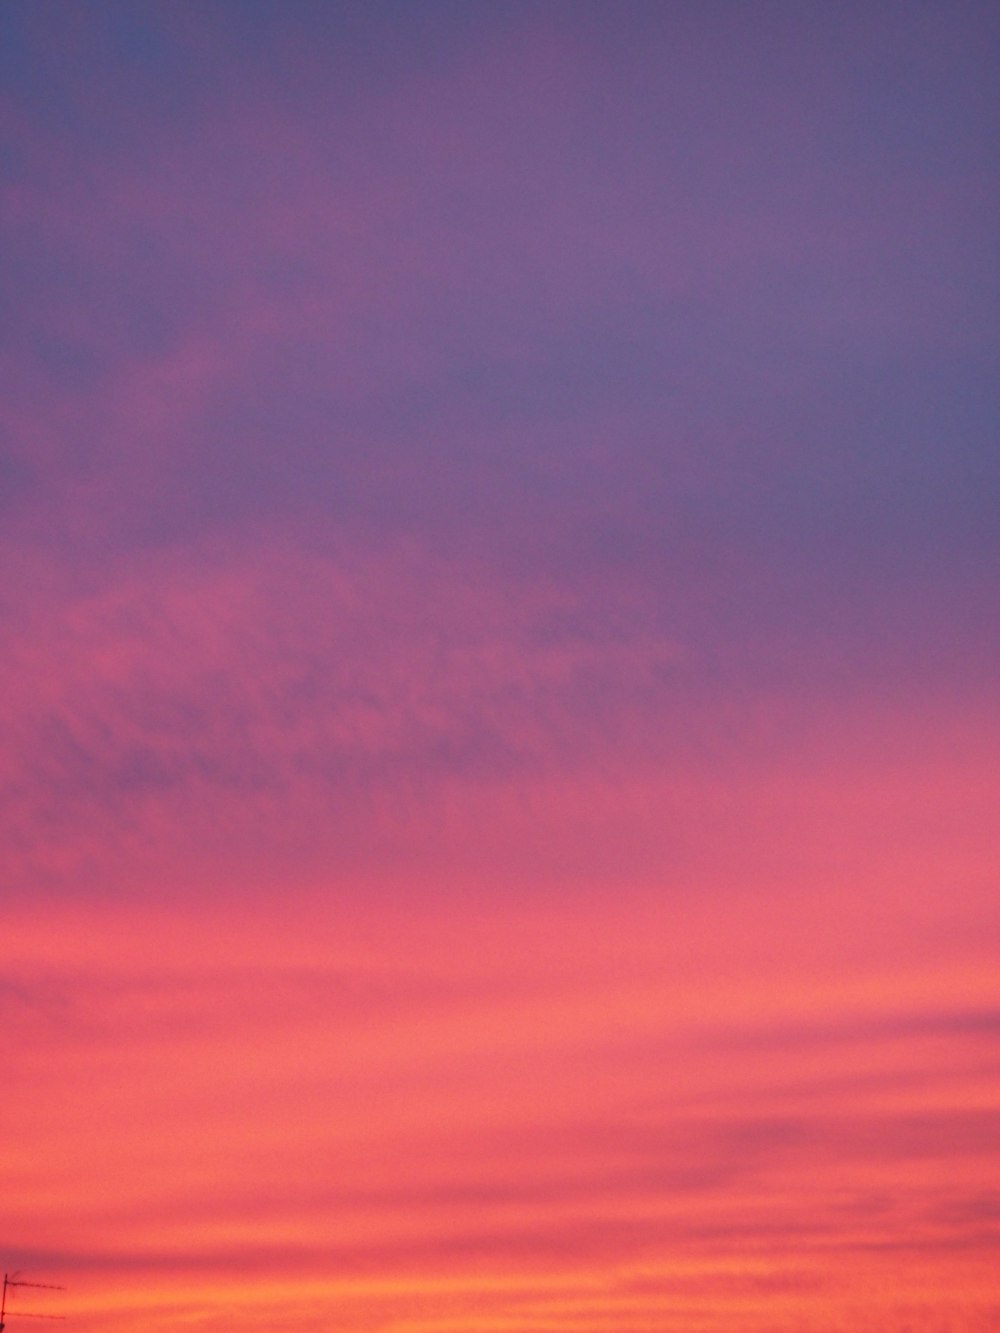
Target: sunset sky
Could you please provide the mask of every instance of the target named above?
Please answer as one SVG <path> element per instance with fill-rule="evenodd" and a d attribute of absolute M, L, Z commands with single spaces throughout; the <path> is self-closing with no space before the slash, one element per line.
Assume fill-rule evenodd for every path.
<path fill-rule="evenodd" d="M 986 0 L 343 0 L 9 0 L 0 7 L 0 1070 L 0 1269 L 67 1291 L 11 1289 L 7 1310 L 59 1315 L 85 1333 L 993 1333 L 1000 1325 L 1000 374 L 1000 8 Z"/>

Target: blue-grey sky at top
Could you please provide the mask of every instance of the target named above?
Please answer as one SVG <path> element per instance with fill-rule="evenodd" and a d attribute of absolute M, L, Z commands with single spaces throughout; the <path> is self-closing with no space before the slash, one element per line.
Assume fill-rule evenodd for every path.
<path fill-rule="evenodd" d="M 3 153 L 2 497 L 8 621 L 17 644 L 48 606 L 53 622 L 96 624 L 90 598 L 116 600 L 135 570 L 154 569 L 156 587 L 272 548 L 291 588 L 346 552 L 372 575 L 370 632 L 380 661 L 413 646 L 394 620 L 396 565 L 434 563 L 430 622 L 461 645 L 466 603 L 451 605 L 448 572 L 498 604 L 547 607 L 515 650 L 532 658 L 546 642 L 617 646 L 649 637 L 689 654 L 690 679 L 637 683 L 613 657 L 566 702 L 585 730 L 612 700 L 629 698 L 651 733 L 696 693 L 772 690 L 816 706 L 839 691 L 931 699 L 987 689 L 996 669 L 997 334 L 998 10 L 983 3 L 540 4 L 57 3 L 9 3 L 0 16 Z M 315 621 L 316 589 L 286 624 L 270 601 L 261 613 L 274 645 L 321 674 L 338 650 Z M 209 716 L 226 688 L 209 670 L 204 629 L 192 630 L 178 690 L 193 717 Z M 476 705 L 447 696 L 462 738 L 428 745 L 427 762 L 471 764 Z M 147 759 L 119 761 L 111 786 L 138 783 Z M 97 711 L 110 733 L 120 704 L 111 690 Z"/>

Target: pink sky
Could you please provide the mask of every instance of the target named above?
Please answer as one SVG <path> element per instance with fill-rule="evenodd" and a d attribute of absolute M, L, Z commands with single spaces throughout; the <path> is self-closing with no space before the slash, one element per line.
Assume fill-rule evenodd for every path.
<path fill-rule="evenodd" d="M 0 1268 L 67 1291 L 11 1290 L 8 1310 L 62 1315 L 82 1333 L 226 1332 L 249 1322 L 290 1333 L 983 1333 L 998 1326 L 1000 1179 L 996 437 L 997 12 L 989 4 L 593 3 L 34 3 L 0 16 L 0 216 L 5 314 L 0 339 L 0 892 L 3 902 Z"/>

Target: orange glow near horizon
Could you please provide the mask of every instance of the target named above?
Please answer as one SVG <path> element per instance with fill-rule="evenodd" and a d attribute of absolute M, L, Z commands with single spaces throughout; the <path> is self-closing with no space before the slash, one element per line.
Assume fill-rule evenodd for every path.
<path fill-rule="evenodd" d="M 8 926 L 33 961 L 14 981 L 19 1097 L 9 1108 L 5 1211 L 33 1266 L 66 1278 L 74 1325 L 91 1333 L 172 1327 L 175 1320 L 218 1333 L 247 1318 L 290 1330 L 540 1330 L 933 1328 L 921 1315 L 963 1292 L 959 1328 L 986 1331 L 997 1303 L 990 1181 L 1000 1164 L 995 978 L 986 937 L 978 960 L 969 938 L 977 884 L 988 872 L 988 842 L 968 847 L 960 914 L 911 879 L 904 888 L 914 910 L 905 939 L 872 938 L 887 914 L 907 930 L 883 885 L 865 877 L 821 885 L 807 904 L 793 882 L 696 892 L 651 888 L 615 898 L 544 893 L 475 900 L 452 884 L 418 909 L 397 887 L 360 899 L 303 888 L 242 915 L 234 899 L 191 896 L 179 911 L 105 903 L 14 909 Z M 813 843 L 819 830 L 800 822 L 786 850 Z M 900 869 L 880 868 L 887 884 L 912 871 L 907 848 Z"/>

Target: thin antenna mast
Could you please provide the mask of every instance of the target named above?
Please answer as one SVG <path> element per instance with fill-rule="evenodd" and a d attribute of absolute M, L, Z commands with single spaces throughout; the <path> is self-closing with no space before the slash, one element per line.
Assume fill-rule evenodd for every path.
<path fill-rule="evenodd" d="M 3 1278 L 2 1295 L 0 1295 L 0 1333 L 4 1331 L 5 1325 L 7 1292 L 8 1288 L 27 1287 L 40 1289 L 64 1291 L 64 1287 L 54 1284 L 48 1284 L 28 1281 L 20 1278 L 17 1272 L 11 1275 L 5 1272 Z M 14 1317 L 23 1317 L 60 1320 L 66 1316 L 46 1314 L 24 1311 L 12 1311 Z"/>

